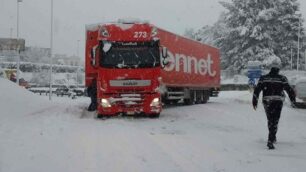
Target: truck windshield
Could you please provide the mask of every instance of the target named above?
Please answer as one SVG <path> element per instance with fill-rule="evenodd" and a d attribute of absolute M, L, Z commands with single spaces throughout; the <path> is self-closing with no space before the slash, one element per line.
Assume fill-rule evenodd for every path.
<path fill-rule="evenodd" d="M 139 45 L 135 46 L 113 45 L 112 45 L 110 49 L 107 52 L 103 51 L 101 61 L 101 65 L 102 67 L 111 68 L 147 68 L 156 67 L 160 65 L 160 58 L 159 47 L 157 46 Z"/>

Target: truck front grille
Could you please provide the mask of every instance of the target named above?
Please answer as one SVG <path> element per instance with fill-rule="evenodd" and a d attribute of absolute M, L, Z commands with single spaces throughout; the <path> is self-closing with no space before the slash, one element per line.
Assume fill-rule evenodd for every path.
<path fill-rule="evenodd" d="M 144 101 L 144 96 L 141 94 L 133 94 L 125 93 L 123 94 L 119 94 L 109 99 L 111 103 L 123 108 L 134 108 L 143 107 Z"/>

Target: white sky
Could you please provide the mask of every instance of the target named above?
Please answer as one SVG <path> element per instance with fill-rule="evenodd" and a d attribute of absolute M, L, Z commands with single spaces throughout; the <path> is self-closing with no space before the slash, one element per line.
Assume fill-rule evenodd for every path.
<path fill-rule="evenodd" d="M 219 4 L 219 0 L 85 0 L 54 0 L 54 53 L 68 54 L 69 55 L 77 54 L 77 40 L 80 40 L 80 48 L 79 50 L 81 58 L 84 53 L 85 24 L 88 24 L 109 21 L 114 21 L 120 18 L 137 18 L 149 20 L 151 23 L 175 33 L 182 34 L 186 28 L 199 28 L 205 25 L 211 25 L 218 19 L 219 15 L 225 9 Z M 26 46 L 50 47 L 50 5 L 51 0 L 24 0 L 20 5 L 20 16 L 19 33 L 20 37 L 26 39 Z M 16 37 L 17 9 L 17 0 L 0 0 L 0 37 L 10 37 L 10 28 L 13 28 L 13 37 Z M 303 16 L 306 16 L 306 2 L 300 0 Z"/>

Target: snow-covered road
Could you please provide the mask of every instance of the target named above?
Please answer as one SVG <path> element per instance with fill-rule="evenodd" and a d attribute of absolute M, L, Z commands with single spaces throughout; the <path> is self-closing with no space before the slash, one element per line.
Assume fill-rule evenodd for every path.
<path fill-rule="evenodd" d="M 188 106 L 174 106 L 166 108 L 159 119 L 121 117 L 104 120 L 96 120 L 93 113 L 89 113 L 85 111 L 89 98 L 81 98 L 74 100 L 67 98 L 54 98 L 53 102 L 47 101 L 47 97 L 41 97 L 18 89 L 13 93 L 8 91 L 16 88 L 12 83 L 8 83 L 0 79 L 0 105 L 1 109 L 0 122 L 0 172 L 42 171 L 47 172 L 61 171 L 65 172 L 104 171 L 126 171 L 137 172 L 150 171 L 154 172 L 159 171 L 191 171 L 195 172 L 212 171 L 220 172 L 227 171 L 270 172 L 274 171 L 285 172 L 301 172 L 306 170 L 306 110 L 292 109 L 288 103 L 284 107 L 279 127 L 277 150 L 267 150 L 266 145 L 267 132 L 266 125 L 266 119 L 261 104 L 256 112 L 250 105 L 251 94 L 247 92 L 222 92 L 218 98 L 212 98 L 208 104 Z"/>

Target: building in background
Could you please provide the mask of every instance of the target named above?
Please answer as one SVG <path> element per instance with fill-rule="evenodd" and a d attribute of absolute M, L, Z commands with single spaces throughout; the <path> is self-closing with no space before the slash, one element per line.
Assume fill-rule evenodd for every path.
<path fill-rule="evenodd" d="M 25 49 L 25 40 L 23 39 L 18 39 L 4 38 L 0 38 L 0 51 L 4 52 L 7 51 L 16 51 L 18 48 L 20 51 L 24 51 Z"/>

